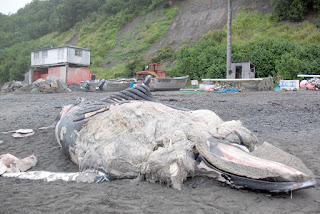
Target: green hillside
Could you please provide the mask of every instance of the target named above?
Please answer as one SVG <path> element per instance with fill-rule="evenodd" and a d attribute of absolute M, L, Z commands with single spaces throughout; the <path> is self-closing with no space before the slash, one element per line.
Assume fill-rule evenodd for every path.
<path fill-rule="evenodd" d="M 300 73 L 311 74 L 320 74 L 320 31 L 318 27 L 309 21 L 300 22 L 300 23 L 279 22 L 273 19 L 271 15 L 262 15 L 258 13 L 252 13 L 248 11 L 241 11 L 233 21 L 232 42 L 232 61 L 251 61 L 256 67 L 256 73 L 257 77 L 262 77 L 282 75 L 286 79 L 296 79 L 296 75 Z M 177 66 L 169 70 L 174 75 L 188 74 L 192 79 L 209 78 L 225 78 L 226 48 L 226 37 L 227 31 L 225 29 L 210 32 L 202 37 L 203 38 L 192 47 L 185 45 L 177 52 Z"/>
<path fill-rule="evenodd" d="M 35 0 L 12 16 L 0 15 L 0 83 L 12 80 L 22 80 L 30 64 L 30 50 L 60 46 L 69 44 L 91 49 L 91 72 L 97 73 L 100 78 L 132 77 L 136 71 L 142 70 L 145 64 L 153 62 L 160 62 L 166 65 L 169 75 L 189 75 L 191 79 L 210 78 L 223 78 L 225 74 L 226 60 L 226 29 L 212 31 L 203 36 L 198 42 L 184 41 L 185 45 L 178 48 L 169 43 L 162 45 L 159 49 L 153 50 L 152 46 L 166 36 L 167 29 L 174 21 L 180 10 L 178 0 L 172 6 L 165 0 L 96 0 L 92 1 L 76 0 L 57 0 L 43 1 Z M 258 77 L 281 75 L 288 79 L 295 78 L 297 73 L 320 74 L 320 24 L 317 3 L 305 5 L 306 10 L 295 12 L 302 15 L 297 21 L 296 15 L 286 15 L 277 10 L 277 3 L 282 2 L 278 0 L 273 2 L 275 6 L 274 14 L 263 15 L 249 10 L 243 10 L 233 19 L 232 45 L 234 61 L 250 60 L 256 67 Z M 290 21 L 280 21 L 286 19 Z"/>

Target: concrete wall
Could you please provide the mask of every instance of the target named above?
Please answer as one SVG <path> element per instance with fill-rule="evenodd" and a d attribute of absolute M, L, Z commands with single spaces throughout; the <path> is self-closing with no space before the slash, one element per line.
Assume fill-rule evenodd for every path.
<path fill-rule="evenodd" d="M 35 81 L 41 78 L 44 79 L 46 79 L 48 75 L 49 74 L 45 71 L 34 71 L 33 74 L 33 81 Z"/>
<path fill-rule="evenodd" d="M 53 67 L 48 69 L 48 79 L 55 80 L 55 81 L 59 79 L 66 83 L 66 84 L 70 85 L 74 83 L 80 84 L 81 81 L 91 80 L 91 76 L 90 71 L 88 68 L 84 67 L 77 67 L 77 68 L 65 66 L 61 66 L 59 67 Z"/>
<path fill-rule="evenodd" d="M 31 52 L 31 66 L 42 66 L 53 65 L 69 63 L 75 64 L 83 66 L 90 66 L 90 50 L 73 47 L 66 46 L 66 47 L 57 48 L 41 50 Z M 81 56 L 76 56 L 75 54 L 76 50 L 80 50 L 81 52 Z"/>
<path fill-rule="evenodd" d="M 52 49 L 42 50 L 31 52 L 31 66 L 51 65 L 55 64 L 59 64 L 66 63 L 67 61 L 67 49 L 66 47 L 64 48 Z"/>
<path fill-rule="evenodd" d="M 29 69 L 29 70 L 26 74 L 25 72 L 24 79 L 24 80 L 28 85 L 32 83 L 33 75 L 33 69 Z"/>
<path fill-rule="evenodd" d="M 91 51 L 82 49 L 81 52 L 82 52 L 82 56 L 76 56 L 75 54 L 76 48 L 72 48 L 68 47 L 68 57 L 67 62 L 69 63 L 82 65 L 86 66 L 90 66 L 90 52 Z"/>
<path fill-rule="evenodd" d="M 53 67 L 48 69 L 48 77 L 47 77 L 48 79 L 55 80 L 55 81 L 59 79 L 63 81 L 63 82 L 67 82 L 67 66 L 61 66 L 59 67 Z"/>
<path fill-rule="evenodd" d="M 70 85 L 74 83 L 80 84 L 81 81 L 91 80 L 91 76 L 90 71 L 88 68 L 82 67 L 75 68 L 71 67 L 68 67 L 67 70 L 67 84 Z"/>

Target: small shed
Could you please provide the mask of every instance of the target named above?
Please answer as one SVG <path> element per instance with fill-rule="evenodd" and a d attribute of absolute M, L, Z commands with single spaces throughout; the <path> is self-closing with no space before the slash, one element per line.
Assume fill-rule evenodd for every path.
<path fill-rule="evenodd" d="M 81 81 L 91 80 L 92 79 L 90 71 L 87 66 L 90 66 L 90 50 L 84 48 L 72 46 L 65 46 L 63 47 L 51 48 L 39 50 L 31 51 L 31 65 L 29 71 L 25 76 L 25 81 L 30 84 L 38 79 L 42 78 L 44 79 L 49 78 L 52 80 L 57 80 L 59 79 L 70 85 L 74 83 L 80 84 Z"/>
<path fill-rule="evenodd" d="M 249 61 L 245 61 L 243 62 L 233 62 L 231 65 L 231 71 L 227 72 L 227 79 L 250 79 L 255 78 L 255 68 L 253 64 Z"/>

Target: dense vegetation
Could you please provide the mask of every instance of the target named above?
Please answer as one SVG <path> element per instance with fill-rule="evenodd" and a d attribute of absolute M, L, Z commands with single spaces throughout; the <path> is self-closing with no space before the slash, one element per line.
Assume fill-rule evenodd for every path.
<path fill-rule="evenodd" d="M 21 42 L 36 39 L 49 33 L 57 31 L 62 32 L 69 30 L 77 23 L 91 15 L 93 17 L 99 14 L 104 14 L 105 18 L 116 14 L 121 11 L 124 11 L 131 16 L 137 15 L 141 11 L 149 7 L 152 9 L 157 6 L 164 5 L 166 1 L 160 0 L 89 0 L 91 1 L 83 0 L 50 0 L 46 1 L 34 0 L 31 3 L 26 5 L 25 8 L 21 9 L 15 14 L 7 16 L 0 13 L 0 48 L 10 47 L 12 45 Z"/>
<path fill-rule="evenodd" d="M 316 26 L 307 22 L 302 23 L 300 27 L 295 27 L 288 24 L 283 24 L 276 21 L 269 15 L 262 15 L 258 13 L 250 13 L 242 11 L 233 22 L 233 28 L 232 61 L 251 61 L 256 67 L 256 76 L 260 77 L 275 76 L 280 75 L 287 79 L 296 79 L 298 73 L 313 74 L 320 74 L 320 33 Z M 172 75 L 189 75 L 191 79 L 212 78 L 224 78 L 226 69 L 225 67 L 226 55 L 226 30 L 214 31 L 204 35 L 202 39 L 192 47 L 185 45 L 177 52 L 177 63 L 176 67 L 170 70 Z"/>
<path fill-rule="evenodd" d="M 153 62 L 174 62 L 167 68 L 170 75 L 189 75 L 193 79 L 199 79 L 204 77 L 221 78 L 225 77 L 226 29 L 214 31 L 204 35 L 200 41 L 191 45 L 184 45 L 177 52 L 171 48 L 171 44 L 166 44 L 152 53 L 150 49 L 153 44 L 161 40 L 179 10 L 178 6 L 171 7 L 167 0 L 50 0 L 46 1 L 35 0 L 15 14 L 8 16 L 0 13 L 0 83 L 12 80 L 22 80 L 30 64 L 30 51 L 50 47 L 62 46 L 75 39 L 74 45 L 91 49 L 91 71 L 97 73 L 100 78 L 109 78 L 131 76 L 137 71 L 143 69 L 144 65 Z M 274 14 L 265 16 L 247 11 L 241 12 L 235 19 L 233 25 L 233 61 L 251 60 L 256 67 L 258 77 L 281 75 L 288 79 L 296 77 L 296 73 L 320 74 L 320 66 L 319 62 L 320 52 L 320 33 L 316 26 L 320 27 L 319 18 L 316 13 L 320 7 L 318 0 L 273 0 Z M 314 23 L 303 22 L 298 25 L 284 24 L 278 20 L 299 21 L 309 14 L 316 14 Z M 124 26 L 136 19 L 135 25 L 126 32 L 120 31 Z M 151 53 L 153 57 L 146 56 L 146 52 Z"/>
<path fill-rule="evenodd" d="M 274 8 L 274 13 L 276 17 L 280 20 L 284 20 L 299 21 L 303 20 L 305 17 L 307 15 L 314 12 L 319 12 L 320 10 L 320 1 L 318 0 L 271 0 L 271 2 Z"/>
<path fill-rule="evenodd" d="M 114 47 L 118 32 L 122 26 L 138 15 L 145 15 L 150 11 L 156 8 L 164 8 L 168 6 L 167 0 L 61 0 L 50 0 L 46 1 L 34 0 L 24 8 L 20 9 L 17 13 L 9 16 L 0 13 L 0 82 L 12 80 L 22 80 L 23 75 L 30 64 L 30 52 L 35 49 L 46 48 L 52 46 L 62 46 L 72 38 L 75 34 L 80 34 L 81 38 L 77 45 L 84 47 L 94 49 L 92 59 L 94 68 L 101 67 L 103 60 L 107 55 L 108 51 Z M 149 42 L 155 42 L 156 38 Z"/>
<path fill-rule="evenodd" d="M 0 84 L 10 80 L 24 80 L 24 75 L 28 70 L 28 66 L 30 66 L 30 50 L 36 50 L 44 48 L 50 48 L 51 46 L 55 46 L 55 43 L 51 41 L 37 41 L 33 40 L 26 42 L 22 43 L 18 43 L 14 45 L 9 48 L 4 49 L 0 49 Z"/>

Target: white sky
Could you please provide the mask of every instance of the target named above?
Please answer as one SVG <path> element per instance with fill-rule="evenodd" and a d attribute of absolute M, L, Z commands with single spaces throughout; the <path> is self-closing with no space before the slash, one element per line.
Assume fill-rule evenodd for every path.
<path fill-rule="evenodd" d="M 12 13 L 10 14 L 16 13 L 18 9 L 22 8 L 28 3 L 32 2 L 32 0 L 0 0 L 0 12 L 4 14 L 8 15 L 8 13 Z"/>

